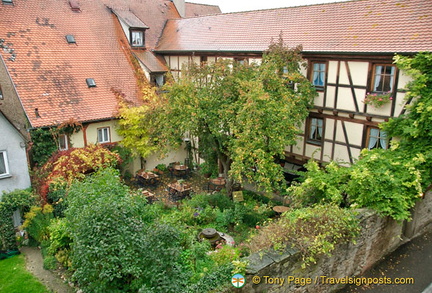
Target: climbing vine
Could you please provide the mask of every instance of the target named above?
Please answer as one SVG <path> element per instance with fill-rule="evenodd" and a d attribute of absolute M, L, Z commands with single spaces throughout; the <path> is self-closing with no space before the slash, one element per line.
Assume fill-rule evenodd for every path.
<path fill-rule="evenodd" d="M 57 126 L 48 128 L 40 128 L 34 129 L 30 131 L 31 141 L 31 147 L 30 151 L 31 155 L 31 161 L 33 166 L 42 166 L 51 156 L 54 152 L 58 150 L 58 138 L 60 134 L 65 134 L 69 136 L 83 128 L 82 127 L 82 124 L 77 121 L 73 119 L 70 119 Z"/>

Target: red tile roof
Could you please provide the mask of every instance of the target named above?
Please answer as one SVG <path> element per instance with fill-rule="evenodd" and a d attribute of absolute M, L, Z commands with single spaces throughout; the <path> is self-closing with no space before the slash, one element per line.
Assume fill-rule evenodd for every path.
<path fill-rule="evenodd" d="M 163 57 L 159 56 L 156 56 L 151 52 L 147 50 L 133 50 L 133 53 L 138 60 L 139 60 L 147 67 L 148 71 L 153 72 L 167 72 L 168 68 L 163 60 L 162 61 Z"/>
<path fill-rule="evenodd" d="M 194 3 L 187 2 L 185 3 L 186 7 L 186 13 L 185 17 L 193 17 L 200 16 L 204 15 L 217 14 L 221 13 L 219 6 Z"/>
<path fill-rule="evenodd" d="M 139 0 L 134 1 L 108 0 L 79 1 L 80 12 L 73 12 L 68 1 L 48 0 L 14 0 L 14 5 L 0 5 L 0 46 L 0 50 L 32 127 L 41 127 L 59 124 L 72 118 L 82 122 L 109 119 L 114 116 L 117 108 L 117 101 L 111 89 L 115 88 L 122 92 L 133 102 L 138 103 L 138 90 L 133 68 L 130 62 L 129 47 L 126 37 L 116 17 L 107 6 L 130 10 L 138 17 L 132 21 L 141 21 L 150 27 L 146 33 L 147 45 L 155 44 L 168 17 L 179 17 L 170 0 Z M 97 87 L 89 88 L 86 83 L 86 78 L 94 78 Z M 74 35 L 77 44 L 68 44 L 65 35 Z"/>
<path fill-rule="evenodd" d="M 215 15 L 177 20 L 169 20 L 157 47 L 157 51 L 165 53 L 182 51 L 259 52 L 267 49 L 272 39 L 277 40 L 281 32 L 284 40 L 291 47 L 302 44 L 305 52 L 391 53 L 414 52 L 432 50 L 432 0 L 357 0 L 352 1 L 315 5 Z"/>
<path fill-rule="evenodd" d="M 133 70 L 119 40 L 119 31 L 116 27 L 116 18 L 100 1 L 80 1 L 81 13 L 73 12 L 67 1 L 45 0 L 31 0 L 23 1 L 15 0 L 14 6 L 6 5 L 0 6 L 0 38 L 14 50 L 15 61 L 9 60 L 13 54 L 2 52 L 7 66 L 32 127 L 38 127 L 58 124 L 72 118 L 82 121 L 105 119 L 114 116 L 117 102 L 110 88 L 119 88 L 130 99 L 137 101 L 137 88 Z M 74 35 L 77 44 L 67 44 L 65 37 L 69 34 Z M 86 83 L 86 78 L 93 78 L 97 86 L 90 89 Z"/>
<path fill-rule="evenodd" d="M 128 10 L 120 10 L 112 9 L 113 13 L 115 14 L 124 22 L 130 27 L 135 28 L 144 28 L 148 29 L 149 27 L 138 18 L 132 11 Z"/>

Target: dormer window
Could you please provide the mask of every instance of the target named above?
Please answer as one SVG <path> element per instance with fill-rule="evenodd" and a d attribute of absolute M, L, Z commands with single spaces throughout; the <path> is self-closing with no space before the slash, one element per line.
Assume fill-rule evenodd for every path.
<path fill-rule="evenodd" d="M 145 30 L 149 28 L 144 22 L 133 13 L 134 12 L 130 10 L 110 9 L 118 18 L 125 33 L 127 37 L 131 47 L 145 47 Z"/>
<path fill-rule="evenodd" d="M 143 47 L 144 45 L 144 32 L 141 30 L 131 30 L 131 46 L 136 47 Z"/>

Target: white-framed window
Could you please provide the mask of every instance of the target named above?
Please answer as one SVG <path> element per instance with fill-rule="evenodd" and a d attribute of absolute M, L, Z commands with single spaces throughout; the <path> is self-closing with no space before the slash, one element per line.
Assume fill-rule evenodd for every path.
<path fill-rule="evenodd" d="M 313 85 L 314 85 L 317 90 L 324 90 L 326 74 L 326 63 L 322 62 L 313 62 L 312 65 L 312 69 L 311 80 Z"/>
<path fill-rule="evenodd" d="M 372 87 L 371 91 L 374 92 L 383 93 L 392 92 L 394 87 L 396 70 L 396 66 L 392 65 L 375 65 L 374 68 L 374 73 L 372 83 Z"/>
<path fill-rule="evenodd" d="M 8 177 L 10 175 L 9 170 L 8 160 L 6 151 L 4 150 L 0 150 L 0 178 Z"/>
<path fill-rule="evenodd" d="M 317 144 L 322 144 L 323 137 L 324 121 L 322 118 L 309 118 L 307 126 L 307 131 L 308 129 L 307 136 L 307 141 L 308 143 Z"/>
<path fill-rule="evenodd" d="M 2 89 L 0 84 L 0 100 L 3 100 L 4 99 Z"/>
<path fill-rule="evenodd" d="M 68 150 L 68 136 L 65 134 L 60 134 L 58 138 L 58 147 L 60 151 L 67 150 Z"/>
<path fill-rule="evenodd" d="M 366 146 L 369 150 L 377 148 L 382 149 L 387 149 L 389 141 L 386 132 L 375 127 L 369 127 L 367 131 L 367 133 Z"/>
<path fill-rule="evenodd" d="M 103 128 L 98 128 L 97 131 L 97 135 L 98 143 L 106 143 L 110 142 L 110 129 L 109 127 L 105 127 Z"/>
<path fill-rule="evenodd" d="M 131 45 L 134 47 L 142 47 L 144 44 L 144 35 L 143 31 L 133 30 L 131 32 Z"/>

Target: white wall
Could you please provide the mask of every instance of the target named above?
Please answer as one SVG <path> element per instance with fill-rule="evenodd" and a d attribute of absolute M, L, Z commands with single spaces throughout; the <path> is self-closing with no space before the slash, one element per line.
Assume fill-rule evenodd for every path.
<path fill-rule="evenodd" d="M 0 177 L 0 197 L 3 192 L 9 192 L 18 189 L 25 189 L 31 186 L 28 166 L 25 143 L 24 139 L 14 127 L 9 122 L 0 112 L 0 151 L 6 151 L 7 155 L 7 161 L 9 168 L 9 175 L 5 177 Z"/>

